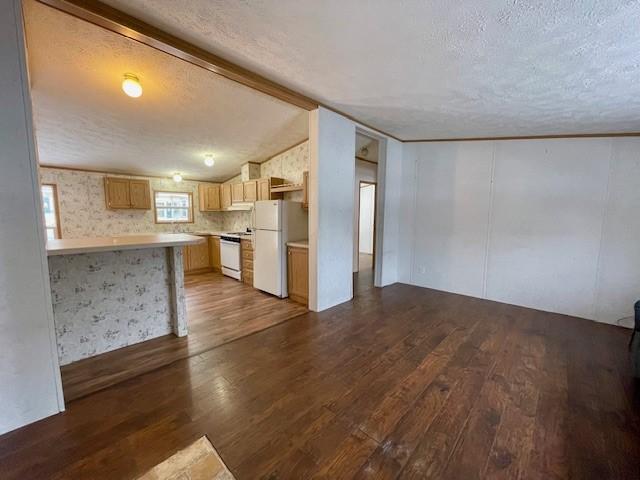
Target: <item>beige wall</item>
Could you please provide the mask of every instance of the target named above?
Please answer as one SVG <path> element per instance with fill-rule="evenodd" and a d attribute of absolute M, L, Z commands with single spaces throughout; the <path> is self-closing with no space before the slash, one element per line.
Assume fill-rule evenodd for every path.
<path fill-rule="evenodd" d="M 294 147 L 266 161 L 261 164 L 261 177 L 273 177 L 284 178 L 289 183 L 302 183 L 303 179 L 303 172 L 309 170 L 309 142 L 306 141 L 301 144 Z M 291 192 L 284 195 L 285 199 L 295 201 L 302 201 L 302 192 Z"/>

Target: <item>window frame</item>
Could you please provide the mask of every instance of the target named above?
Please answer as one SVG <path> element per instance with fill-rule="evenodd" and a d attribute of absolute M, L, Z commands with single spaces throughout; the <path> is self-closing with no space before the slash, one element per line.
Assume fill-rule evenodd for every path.
<path fill-rule="evenodd" d="M 44 229 L 45 235 L 45 240 L 49 239 L 47 234 L 48 230 L 54 230 L 54 239 L 62 239 L 62 228 L 60 219 L 60 215 L 59 200 L 58 193 L 57 184 L 53 183 L 40 183 L 40 190 L 42 206 L 43 222 Z M 48 227 L 46 223 L 46 219 L 44 209 L 43 194 L 42 187 L 46 187 L 51 187 L 53 196 L 53 200 L 55 212 L 55 217 L 56 227 Z"/>
<path fill-rule="evenodd" d="M 194 223 L 194 215 L 193 192 L 187 191 L 154 190 L 153 195 L 154 219 L 155 224 L 185 224 Z M 180 220 L 170 221 L 160 220 L 158 217 L 157 194 L 182 194 L 187 195 L 189 199 L 188 214 L 188 220 Z M 167 208 L 185 208 L 183 207 L 160 207 L 160 209 Z"/>

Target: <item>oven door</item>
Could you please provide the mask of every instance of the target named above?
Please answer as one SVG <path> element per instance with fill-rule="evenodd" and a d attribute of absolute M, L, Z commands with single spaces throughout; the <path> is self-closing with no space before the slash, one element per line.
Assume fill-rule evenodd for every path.
<path fill-rule="evenodd" d="M 240 245 L 239 243 L 223 240 L 220 241 L 221 257 L 221 262 L 222 266 L 228 269 L 236 271 L 240 271 Z"/>

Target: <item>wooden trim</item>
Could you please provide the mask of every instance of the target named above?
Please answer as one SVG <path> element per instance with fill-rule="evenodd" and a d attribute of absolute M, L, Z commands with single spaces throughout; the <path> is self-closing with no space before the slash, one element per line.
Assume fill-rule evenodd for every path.
<path fill-rule="evenodd" d="M 314 110 L 320 105 L 314 100 L 198 47 L 192 44 L 97 0 L 38 0 L 39 2 L 105 29 L 151 47 L 197 66 L 306 110 Z"/>
<path fill-rule="evenodd" d="M 587 138 L 625 137 L 636 137 L 640 136 L 640 132 L 628 132 L 624 133 L 602 133 L 580 134 L 566 134 L 542 135 L 520 136 L 486 137 L 447 138 L 433 139 L 423 139 L 403 140 L 404 143 L 420 143 L 443 142 L 455 142 L 478 141 L 518 140 L 531 140 L 554 139 Z"/>
<path fill-rule="evenodd" d="M 155 178 L 160 179 L 171 179 L 173 176 L 166 176 L 142 174 L 117 171 L 111 171 L 94 169 L 90 169 L 78 167 L 60 166 L 44 164 L 40 164 L 39 167 L 42 168 L 81 172 L 86 173 L 91 173 L 129 177 L 137 177 L 145 179 Z M 218 180 L 202 180 L 183 178 L 183 181 L 202 183 L 220 183 Z"/>
<path fill-rule="evenodd" d="M 60 217 L 59 199 L 58 194 L 57 184 L 53 183 L 41 183 L 40 186 L 47 186 L 52 187 L 56 220 L 56 239 L 62 239 L 62 227 Z M 45 234 L 47 229 L 45 220 Z M 41 196 L 43 191 L 40 191 Z"/>
<path fill-rule="evenodd" d="M 156 190 L 155 190 L 153 190 L 152 200 L 153 204 L 154 223 L 157 224 L 169 225 L 170 224 L 191 224 L 195 223 L 194 216 L 195 218 L 194 211 L 193 192 L 183 191 Z M 156 198 L 156 193 L 176 193 L 185 194 L 189 195 L 190 200 L 189 215 L 189 221 L 158 221 L 157 217 Z"/>
<path fill-rule="evenodd" d="M 357 160 L 373 164 L 378 165 L 378 162 L 375 162 L 371 160 L 366 159 L 362 157 L 360 157 L 356 155 L 355 158 Z"/>
<path fill-rule="evenodd" d="M 309 140 L 308 138 L 307 138 L 303 140 L 282 150 L 275 154 L 270 156 L 262 162 L 260 162 L 260 164 L 265 163 L 270 160 L 292 149 L 301 145 Z"/>

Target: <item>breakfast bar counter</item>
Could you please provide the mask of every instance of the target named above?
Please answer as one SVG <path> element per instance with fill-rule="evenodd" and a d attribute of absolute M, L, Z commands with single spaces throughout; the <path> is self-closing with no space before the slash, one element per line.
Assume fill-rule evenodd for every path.
<path fill-rule="evenodd" d="M 49 240 L 47 244 L 51 289 L 58 353 L 61 366 L 78 360 L 172 333 L 182 337 L 188 333 L 184 290 L 183 246 L 203 242 L 201 237 L 184 234 L 152 234 L 94 238 Z"/>

